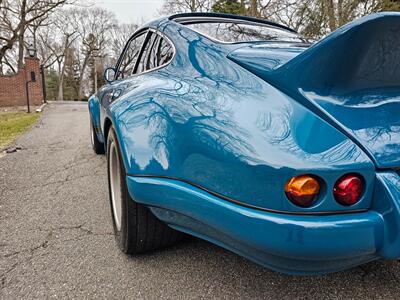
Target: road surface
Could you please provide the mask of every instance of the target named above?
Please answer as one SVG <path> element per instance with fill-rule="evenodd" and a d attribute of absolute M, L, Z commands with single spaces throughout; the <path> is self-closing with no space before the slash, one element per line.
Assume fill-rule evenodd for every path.
<path fill-rule="evenodd" d="M 368 264 L 348 271 L 320 277 L 300 277 L 283 275 L 267 270 L 221 248 L 195 238 L 189 239 L 172 248 L 150 254 L 133 257 L 128 257 L 119 251 L 114 240 L 108 200 L 105 157 L 95 155 L 91 149 L 89 135 L 89 121 L 86 103 L 52 103 L 46 107 L 38 124 L 16 142 L 23 150 L 3 156 L 0 161 L 0 299 L 31 298 L 120 298 L 143 299 L 245 299 L 334 298 L 355 298 L 359 299 L 374 298 L 398 298 L 400 293 L 400 266 L 398 262 L 381 261 Z"/>

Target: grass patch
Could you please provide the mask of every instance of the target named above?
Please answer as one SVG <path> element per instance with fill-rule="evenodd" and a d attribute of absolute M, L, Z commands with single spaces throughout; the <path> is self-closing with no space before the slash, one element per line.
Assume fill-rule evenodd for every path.
<path fill-rule="evenodd" d="M 0 149 L 4 148 L 5 146 L 9 144 L 13 141 L 20 135 L 26 131 L 32 124 L 36 122 L 39 117 L 39 113 L 30 113 L 30 114 L 23 112 L 5 112 L 0 114 Z"/>

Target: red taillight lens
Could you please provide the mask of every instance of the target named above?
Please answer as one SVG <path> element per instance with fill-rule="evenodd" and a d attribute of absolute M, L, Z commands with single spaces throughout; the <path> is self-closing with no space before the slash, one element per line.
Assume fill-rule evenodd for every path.
<path fill-rule="evenodd" d="M 334 186 L 333 193 L 335 200 L 340 204 L 348 206 L 357 203 L 360 199 L 364 190 L 364 182 L 363 178 L 359 175 L 353 174 L 347 174 L 338 179 Z"/>
<path fill-rule="evenodd" d="M 285 192 L 287 197 L 290 201 L 296 205 L 303 207 L 308 207 L 312 205 L 318 194 L 320 189 L 320 185 L 317 179 L 312 176 L 308 175 L 299 175 L 301 176 L 296 176 L 292 178 L 286 183 L 285 188 Z"/>

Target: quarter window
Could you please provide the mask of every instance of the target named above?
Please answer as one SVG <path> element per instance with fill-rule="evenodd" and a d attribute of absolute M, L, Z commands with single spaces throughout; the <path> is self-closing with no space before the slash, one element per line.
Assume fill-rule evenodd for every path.
<path fill-rule="evenodd" d="M 158 45 L 161 37 L 157 36 L 152 44 L 150 48 L 146 59 L 146 63 L 145 70 L 150 70 L 154 68 L 158 67 L 158 61 L 157 57 Z"/>
<path fill-rule="evenodd" d="M 166 39 L 162 38 L 161 37 L 158 49 L 158 66 L 163 65 L 167 63 L 172 59 L 174 51 L 172 46 Z"/>
<path fill-rule="evenodd" d="M 129 42 L 124 54 L 123 59 L 120 65 L 118 73 L 118 77 L 123 78 L 128 77 L 134 74 L 139 74 L 145 71 L 151 70 L 161 66 L 167 63 L 172 59 L 174 52 L 173 47 L 170 42 L 169 42 L 158 34 L 153 32 L 150 32 L 142 34 Z"/>
<path fill-rule="evenodd" d="M 294 32 L 272 26 L 255 23 L 232 22 L 226 21 L 224 22 L 208 22 L 188 24 L 186 26 L 199 33 L 218 41 L 223 42 L 235 43 L 242 42 L 265 41 L 277 41 L 301 43 L 306 41 Z"/>
<path fill-rule="evenodd" d="M 146 32 L 145 32 L 130 41 L 123 55 L 123 59 L 119 68 L 118 77 L 117 75 L 118 78 L 122 77 L 122 78 L 130 76 L 133 74 L 136 63 L 140 53 L 140 50 L 144 41 L 146 36 Z"/>
<path fill-rule="evenodd" d="M 150 33 L 150 35 L 146 40 L 146 42 L 142 53 L 135 73 L 140 73 L 146 70 L 148 60 L 147 58 L 150 51 L 157 37 L 157 35 L 153 33 Z"/>
<path fill-rule="evenodd" d="M 172 59 L 173 55 L 173 48 L 171 44 L 164 38 L 158 35 L 156 40 L 155 38 L 154 41 L 147 54 L 146 66 L 145 70 L 150 70 L 161 66 L 167 63 Z"/>

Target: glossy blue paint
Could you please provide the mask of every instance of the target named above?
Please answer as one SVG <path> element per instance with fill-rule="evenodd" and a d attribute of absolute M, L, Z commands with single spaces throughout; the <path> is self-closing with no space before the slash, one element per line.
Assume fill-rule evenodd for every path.
<path fill-rule="evenodd" d="M 400 236 L 399 232 L 400 224 L 400 172 L 397 173 L 393 172 L 377 172 L 377 182 L 374 195 L 373 209 L 381 214 L 382 217 L 385 221 L 384 234 L 383 232 L 384 244 L 379 253 L 382 257 L 392 259 L 398 259 L 400 256 Z"/>
<path fill-rule="evenodd" d="M 341 89 L 339 68 L 334 72 L 320 67 L 333 52 L 324 45 L 346 46 L 344 42 L 335 44 L 355 28 L 362 28 L 374 20 L 390 20 L 385 26 L 397 25 L 398 15 L 387 14 L 362 19 L 339 30 L 307 50 L 304 45 L 285 43 L 259 43 L 219 44 L 166 18 L 145 25 L 163 33 L 172 41 L 176 49 L 175 57 L 166 67 L 115 81 L 105 86 L 89 100 L 89 111 L 102 139 L 105 135 L 105 123 L 111 121 L 116 131 L 121 149 L 131 196 L 138 201 L 150 206 L 154 214 L 171 226 L 212 241 L 273 269 L 294 273 L 322 273 L 343 269 L 381 257 L 394 258 L 400 256 L 398 237 L 399 176 L 396 172 L 376 173 L 376 167 L 399 167 L 398 92 L 396 84 L 387 79 L 391 86 L 363 88 Z M 284 193 L 284 185 L 291 177 L 300 174 L 313 174 L 319 177 L 322 184 L 321 192 L 315 204 L 309 208 L 298 207 L 288 201 Z M 349 207 L 342 206 L 333 199 L 332 191 L 335 180 L 349 172 L 359 173 L 365 178 L 366 186 L 361 202 Z M 337 56 L 344 60 L 346 48 L 331 48 L 343 50 Z M 386 119 L 370 118 L 374 113 Z M 323 215 L 300 215 L 341 213 L 347 214 Z M 375 130 L 375 141 L 369 139 Z M 113 100 L 112 94 L 119 96 Z"/>
<path fill-rule="evenodd" d="M 306 45 L 299 45 L 291 43 L 256 43 L 247 45 L 234 50 L 228 54 L 228 58 L 236 62 L 251 71 L 257 74 L 270 72 L 280 67 L 307 49 Z"/>
<path fill-rule="evenodd" d="M 357 172 L 363 175 L 368 183 L 364 198 L 350 209 L 367 209 L 370 204 L 375 172 L 372 162 L 353 142 L 314 113 L 263 80 L 258 78 L 226 58 L 228 50 L 181 26 L 170 24 L 164 31 L 174 42 L 176 49 L 175 59 L 165 68 L 113 83 L 114 87 L 121 90 L 121 96 L 110 108 L 122 149 L 127 174 L 161 175 L 184 179 L 244 203 L 274 210 L 287 211 L 339 211 L 348 209 L 334 201 L 331 191 L 336 179 L 349 172 Z M 320 198 L 311 208 L 300 208 L 288 201 L 283 189 L 286 182 L 294 175 L 312 173 L 320 176 L 324 185 Z M 172 35 L 178 31 L 179 35 Z"/>
<path fill-rule="evenodd" d="M 88 100 L 88 107 L 90 115 L 91 116 L 90 121 L 93 123 L 95 131 L 97 137 L 100 142 L 104 143 L 104 137 L 102 133 L 101 127 L 100 110 L 100 106 L 101 106 L 98 99 L 96 95 L 92 95 Z"/>
<path fill-rule="evenodd" d="M 213 242 L 269 268 L 282 272 L 293 274 L 319 274 L 337 271 L 380 258 L 398 258 L 400 254 L 400 176 L 393 172 L 379 172 L 377 176 L 376 194 L 374 198 L 373 208 L 366 212 L 320 216 L 310 216 L 279 214 L 248 208 L 223 200 L 193 186 L 182 182 L 163 178 L 127 177 L 129 192 L 136 201 L 150 206 L 156 216 L 173 227 Z"/>
<path fill-rule="evenodd" d="M 314 111 L 334 125 L 356 142 L 372 159 L 378 168 L 391 168 L 400 166 L 400 75 L 399 60 L 400 34 L 400 13 L 378 13 L 356 20 L 339 29 L 318 43 L 290 60 L 291 55 L 300 53 L 295 49 L 289 51 L 282 57 L 278 52 L 276 65 L 268 61 L 276 58 L 272 51 L 265 52 L 267 57 L 262 57 L 257 53 L 261 50 L 252 46 L 234 51 L 230 55 L 231 59 L 235 61 L 288 94 Z"/>

